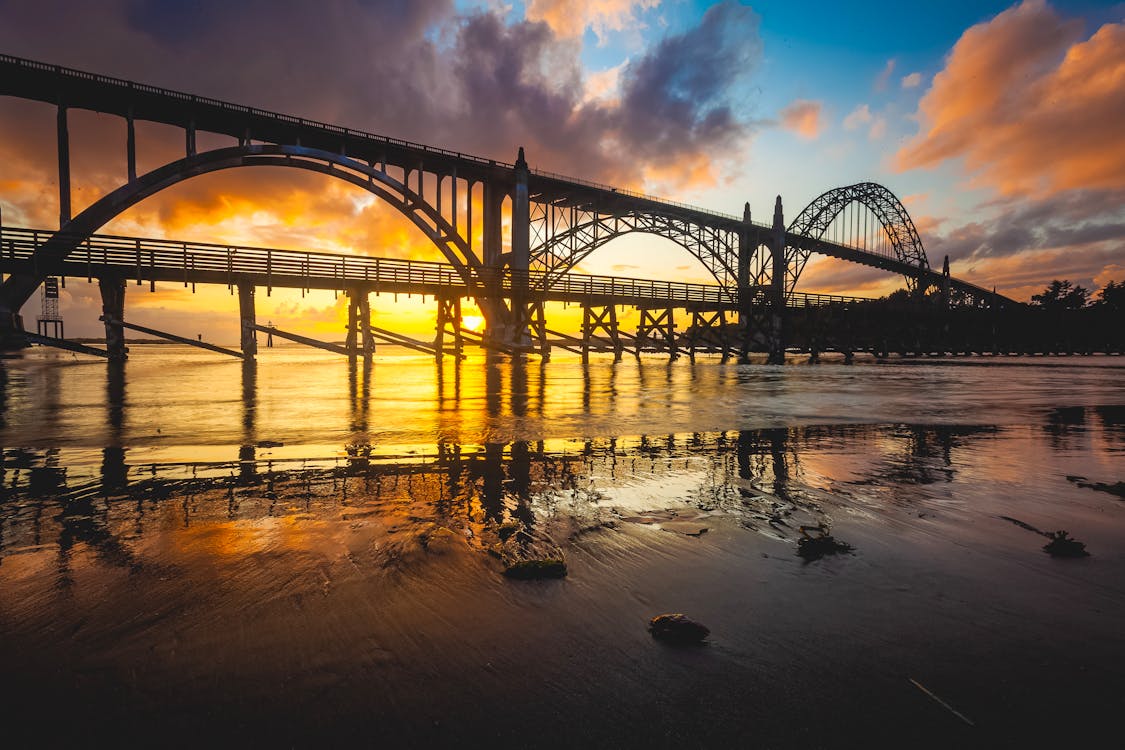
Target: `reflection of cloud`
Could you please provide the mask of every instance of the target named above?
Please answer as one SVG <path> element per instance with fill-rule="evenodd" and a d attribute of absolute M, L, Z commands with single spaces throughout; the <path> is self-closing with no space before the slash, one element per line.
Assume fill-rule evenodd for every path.
<path fill-rule="evenodd" d="M 980 182 L 1006 194 L 1047 194 L 1064 189 L 1125 188 L 1125 139 L 1121 138 L 1121 123 L 1125 122 L 1125 24 L 1105 24 L 1090 38 L 1082 39 L 1082 21 L 1062 18 L 1042 0 L 1026 1 L 966 31 L 955 45 L 946 64 L 918 105 L 923 133 L 897 153 L 900 169 L 934 166 L 948 159 L 963 158 L 966 167 Z"/>
<path fill-rule="evenodd" d="M 822 102 L 807 100 L 795 100 L 780 111 L 782 127 L 795 132 L 800 136 L 807 139 L 815 139 L 819 134 L 821 127 L 820 117 L 822 109 Z"/>

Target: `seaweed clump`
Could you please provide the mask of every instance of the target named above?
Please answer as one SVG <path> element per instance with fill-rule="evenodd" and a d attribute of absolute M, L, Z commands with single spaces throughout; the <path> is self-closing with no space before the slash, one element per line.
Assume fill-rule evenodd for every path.
<path fill-rule="evenodd" d="M 1046 534 L 1051 540 L 1042 548 L 1053 557 L 1070 557 L 1074 558 L 1087 556 L 1091 554 L 1085 550 L 1085 543 L 1069 537 L 1068 531 L 1061 530 Z"/>
<path fill-rule="evenodd" d="M 660 614 L 650 620 L 649 629 L 653 638 L 677 645 L 698 644 L 708 637 L 710 630 L 706 626 L 691 619 L 681 613 Z"/>
<path fill-rule="evenodd" d="M 563 559 L 557 558 L 545 558 L 543 559 L 526 559 L 513 562 L 507 566 L 504 572 L 505 576 L 519 580 L 556 579 L 565 577 L 567 573 L 567 567 Z"/>
<path fill-rule="evenodd" d="M 843 553 L 849 553 L 854 550 L 853 546 L 845 542 L 837 540 L 822 526 L 811 527 L 807 526 L 800 526 L 801 537 L 798 541 L 797 555 L 810 562 L 817 560 L 827 555 L 833 555 Z M 816 535 L 809 534 L 811 529 Z"/>

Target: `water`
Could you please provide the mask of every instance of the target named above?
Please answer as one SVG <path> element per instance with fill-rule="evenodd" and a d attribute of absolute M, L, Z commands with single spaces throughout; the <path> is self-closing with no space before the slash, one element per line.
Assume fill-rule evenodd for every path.
<path fill-rule="evenodd" d="M 105 446 L 124 448 L 130 464 L 236 459 L 238 446 L 284 443 L 260 455 L 289 458 L 343 456 L 347 445 L 368 445 L 379 451 L 434 450 L 439 443 L 469 445 L 594 437 L 618 437 L 833 424 L 1009 424 L 1045 422 L 1056 409 L 1125 403 L 1125 364 L 1116 358 L 1016 359 L 905 360 L 891 365 L 745 366 L 703 359 L 697 366 L 654 358 L 618 362 L 602 357 L 585 366 L 574 358 L 546 362 L 473 359 L 458 363 L 449 358 L 439 367 L 427 356 L 382 355 L 371 367 L 349 366 L 336 355 L 291 346 L 265 350 L 256 368 L 244 369 L 240 361 L 186 347 L 134 345 L 125 371 L 108 370 L 105 363 L 40 349 L 2 364 L 0 444 L 16 448 L 55 449 L 60 464 L 84 472 L 97 463 Z"/>
<path fill-rule="evenodd" d="M 383 353 L 368 369 L 325 353 L 285 347 L 265 351 L 256 367 L 178 346 L 134 346 L 123 370 L 39 350 L 1 362 L 0 659 L 9 678 L 0 690 L 1 736 L 16 742 L 111 737 L 119 743 L 232 743 L 556 746 L 580 744 L 731 746 L 753 736 L 766 747 L 813 747 L 881 742 L 922 746 L 1036 744 L 1048 737 L 1094 738 L 1120 711 L 1125 677 L 1125 499 L 1125 364 L 1114 358 L 996 358 L 744 366 L 703 358 L 699 362 L 470 359 L 461 363 Z M 665 611 L 685 611 L 713 630 L 705 649 L 665 649 L 646 633 L 647 618 Z M 570 572 L 564 580 L 516 582 L 501 575 L 511 559 L 532 554 L 564 557 Z M 1045 533 L 1062 529 L 1087 545 L 1091 557 L 1058 560 L 1044 553 Z M 802 538 L 824 533 L 853 546 L 852 552 L 810 561 L 797 555 Z M 912 679 L 969 719 L 971 726 L 915 685 Z"/>

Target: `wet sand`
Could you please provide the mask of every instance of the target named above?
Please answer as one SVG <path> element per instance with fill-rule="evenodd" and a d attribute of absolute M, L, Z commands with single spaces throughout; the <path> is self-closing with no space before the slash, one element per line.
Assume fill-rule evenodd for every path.
<path fill-rule="evenodd" d="M 553 451 L 524 443 L 461 448 L 444 457 L 357 460 L 329 469 L 265 463 L 219 468 L 203 479 L 196 468 L 135 471 L 119 491 L 32 487 L 29 470 L 7 469 L 0 555 L 0 736 L 9 747 L 71 743 L 165 745 L 596 747 L 1040 747 L 1065 738 L 1086 743 L 1116 728 L 1125 697 L 1125 499 L 1081 484 L 1118 482 L 1125 435 L 1116 407 L 1019 427 L 855 425 L 592 441 Z M 558 545 L 569 567 L 565 580 L 513 581 L 491 549 L 516 525 L 537 543 Z M 645 624 L 662 612 L 684 612 L 712 629 L 705 646 L 676 648 L 653 640 Z M 822 525 L 855 550 L 809 562 L 797 555 L 801 525 Z M 1055 559 L 1043 552 L 1044 538 L 1004 517 L 1044 530 L 1067 529 L 1094 553 L 1083 559 Z"/>

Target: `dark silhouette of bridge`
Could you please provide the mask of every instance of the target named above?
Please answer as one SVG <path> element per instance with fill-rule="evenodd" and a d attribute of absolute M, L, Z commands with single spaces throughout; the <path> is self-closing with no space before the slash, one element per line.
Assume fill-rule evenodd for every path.
<path fill-rule="evenodd" d="M 786 228 L 780 195 L 770 225 L 753 222 L 748 203 L 740 217 L 530 168 L 521 147 L 514 164 L 38 62 L 0 55 L 0 94 L 56 105 L 60 220 L 57 232 L 5 229 L 0 261 L 10 275 L 0 286 L 0 332 L 11 345 L 27 340 L 19 311 L 49 275 L 84 276 L 100 280 L 109 356 L 124 357 L 124 280 L 224 283 L 239 291 L 243 324 L 242 357 L 256 352 L 255 288 L 279 286 L 344 289 L 352 299 L 347 351 L 372 351 L 378 333 L 387 342 L 405 338 L 370 326 L 367 294 L 385 289 L 433 295 L 439 302 L 437 340 L 423 347 L 440 354 L 447 351 L 442 332 L 451 329 L 455 353 L 461 348 L 460 299 L 472 297 L 484 315 L 488 329 L 475 343 L 509 352 L 548 351 L 549 343 L 586 352 L 599 331 L 619 355 L 624 345 L 614 311 L 616 304 L 641 308 L 641 328 L 633 338 L 639 352 L 648 340 L 662 339 L 675 355 L 673 309 L 691 310 L 693 330 L 712 329 L 723 350 L 765 350 L 772 362 L 781 362 L 787 341 L 786 308 L 831 299 L 799 294 L 796 287 L 806 261 L 815 252 L 903 275 L 910 290 L 941 289 L 945 300 L 976 306 L 1000 306 L 1012 301 L 930 267 L 919 235 L 903 204 L 887 188 L 869 182 L 831 190 L 818 197 Z M 397 209 L 433 242 L 446 264 L 421 264 L 361 257 L 198 245 L 97 235 L 98 230 L 130 207 L 171 186 L 204 174 L 252 165 L 316 171 L 366 190 Z M 73 108 L 117 115 L 125 119 L 126 182 L 74 216 L 71 211 L 68 113 Z M 674 241 L 699 260 L 716 280 L 712 286 L 586 276 L 569 273 L 584 258 L 611 240 L 638 231 Z M 155 122 L 184 129 L 184 157 L 144 174 L 137 174 L 135 122 Z M 543 304 L 553 300 L 580 302 L 586 308 L 581 340 L 548 330 Z M 195 145 L 200 131 L 232 137 L 237 145 L 200 152 Z M 509 217 L 510 237 L 503 238 L 504 215 Z"/>

